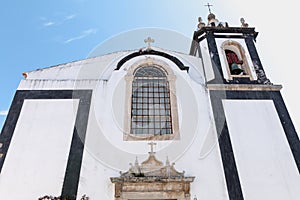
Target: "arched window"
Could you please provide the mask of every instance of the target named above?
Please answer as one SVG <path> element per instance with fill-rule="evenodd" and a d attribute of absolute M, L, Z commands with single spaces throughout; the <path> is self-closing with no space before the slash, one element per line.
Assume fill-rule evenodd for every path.
<path fill-rule="evenodd" d="M 235 77 L 242 78 L 248 78 L 252 79 L 251 72 L 247 59 L 245 55 L 245 52 L 243 48 L 239 43 L 234 41 L 228 40 L 223 43 L 222 46 L 223 51 L 227 70 L 229 76 L 229 80 L 231 80 Z"/>
<path fill-rule="evenodd" d="M 127 92 L 126 99 L 127 101 L 125 111 L 125 129 L 124 140 L 164 140 L 179 139 L 179 131 L 177 108 L 177 103 L 175 91 L 175 76 L 166 63 L 151 59 L 132 66 L 131 67 L 126 77 Z"/>
<path fill-rule="evenodd" d="M 131 122 L 131 134 L 144 134 L 155 135 L 172 134 L 171 112 L 170 99 L 170 92 L 168 83 L 166 75 L 162 70 L 154 66 L 145 66 L 137 69 L 134 75 L 134 79 L 132 83 Z"/>

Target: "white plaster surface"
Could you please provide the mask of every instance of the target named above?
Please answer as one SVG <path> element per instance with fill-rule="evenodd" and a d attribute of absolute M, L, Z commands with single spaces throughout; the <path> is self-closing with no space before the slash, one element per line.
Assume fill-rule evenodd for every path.
<path fill-rule="evenodd" d="M 27 78 L 22 80 L 21 81 L 18 88 L 20 90 L 33 90 L 66 89 L 97 89 L 97 85 L 101 84 L 110 80 L 119 61 L 126 56 L 137 51 L 138 50 L 133 50 L 129 51 L 121 51 L 86 59 L 63 64 L 42 69 L 35 70 L 27 73 Z M 202 78 L 203 70 L 201 59 L 196 57 L 177 52 L 170 51 L 155 47 L 151 47 L 155 50 L 165 52 L 178 58 L 182 62 L 184 66 L 190 67 L 189 74 L 197 83 L 203 82 Z M 150 55 L 142 55 L 125 62 L 121 69 L 116 71 L 123 75 L 129 65 L 138 59 L 145 58 Z M 151 56 L 161 59 L 168 63 L 174 65 L 174 63 L 168 59 L 160 56 Z"/>
<path fill-rule="evenodd" d="M 213 65 L 211 60 L 211 56 L 209 52 L 207 41 L 207 39 L 205 39 L 201 41 L 199 45 L 200 45 L 201 49 L 201 55 L 203 60 L 205 72 L 205 74 L 207 81 L 213 80 L 215 77 L 213 70 Z M 215 75 L 217 76 L 221 75 L 219 74 Z"/>
<path fill-rule="evenodd" d="M 62 80 L 95 79 L 99 79 L 99 73 L 102 73 L 108 66 L 112 66 L 109 68 L 113 71 L 116 66 L 114 64 L 116 60 L 120 60 L 121 58 L 126 56 L 128 54 L 133 52 L 130 51 L 122 51 L 108 54 L 102 56 L 94 57 L 77 61 L 67 63 L 42 69 L 38 69 L 27 73 L 28 75 L 26 79 L 41 80 Z M 94 72 L 92 73 L 84 73 L 86 72 Z"/>
<path fill-rule="evenodd" d="M 78 104 L 78 100 L 25 100 L 13 136 L 0 177 L 0 199 L 14 200 L 29 199 L 35 200 L 45 195 L 59 196 L 61 192 L 73 132 Z"/>
<path fill-rule="evenodd" d="M 300 192 L 299 188 L 300 184 L 300 177 L 283 129 L 274 105 L 271 100 L 223 100 L 223 103 L 233 148 L 235 158 L 245 200 L 246 199 L 256 200 L 267 199 L 280 200 L 284 199 L 299 200 Z"/>

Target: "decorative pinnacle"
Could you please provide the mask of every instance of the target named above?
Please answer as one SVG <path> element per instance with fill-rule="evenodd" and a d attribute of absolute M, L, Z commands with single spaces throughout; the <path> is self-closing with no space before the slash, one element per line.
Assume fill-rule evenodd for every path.
<path fill-rule="evenodd" d="M 143 40 L 145 41 L 143 42 L 148 43 L 148 48 L 152 47 L 151 46 L 151 43 L 154 43 L 156 41 L 150 37 L 147 38 Z"/>
<path fill-rule="evenodd" d="M 166 162 L 166 166 L 170 166 L 170 162 L 168 156 L 167 157 Z"/>
<path fill-rule="evenodd" d="M 203 6 L 207 6 L 209 10 L 210 15 L 211 14 L 211 10 L 210 7 L 214 6 L 209 4 L 209 3 L 206 3 L 208 4 Z"/>
<path fill-rule="evenodd" d="M 135 166 L 139 166 L 138 159 L 136 155 Z"/>

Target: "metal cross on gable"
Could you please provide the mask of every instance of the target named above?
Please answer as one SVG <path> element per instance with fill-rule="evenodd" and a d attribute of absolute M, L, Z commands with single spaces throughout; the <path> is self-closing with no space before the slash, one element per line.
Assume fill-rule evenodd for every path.
<path fill-rule="evenodd" d="M 151 142 L 147 144 L 150 145 L 150 151 L 151 149 L 150 153 L 153 154 L 154 154 L 154 147 L 153 149 L 154 145 L 158 144 L 157 143 Z"/>
<path fill-rule="evenodd" d="M 143 42 L 148 43 L 148 48 L 150 48 L 152 42 L 153 44 L 155 41 L 153 38 L 149 37 L 143 40 L 145 41 Z"/>
<path fill-rule="evenodd" d="M 208 3 L 206 3 L 208 4 L 203 6 L 207 6 L 209 10 L 210 15 L 211 14 L 211 10 L 210 7 L 214 6 L 212 5 Z"/>

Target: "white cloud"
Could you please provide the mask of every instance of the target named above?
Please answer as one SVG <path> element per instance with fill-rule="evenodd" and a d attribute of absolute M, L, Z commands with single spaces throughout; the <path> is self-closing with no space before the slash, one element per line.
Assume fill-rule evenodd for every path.
<path fill-rule="evenodd" d="M 46 27 L 48 27 L 56 25 L 60 25 L 67 21 L 74 19 L 77 16 L 74 14 L 70 14 L 72 15 L 68 15 L 64 17 L 60 17 L 60 18 L 54 21 L 55 20 L 50 20 L 44 17 L 39 18 L 43 21 L 43 26 Z"/>
<path fill-rule="evenodd" d="M 43 23 L 43 27 L 44 25 L 46 27 L 55 25 L 55 22 L 50 21 L 48 22 Z"/>
<path fill-rule="evenodd" d="M 73 37 L 65 41 L 65 43 L 68 43 L 73 42 L 73 41 L 82 39 L 92 34 L 94 34 L 98 31 L 96 29 L 92 28 L 90 29 L 89 29 L 82 31 L 80 35 Z"/>
<path fill-rule="evenodd" d="M 7 116 L 8 115 L 8 111 L 7 110 L 3 110 L 1 111 L 0 112 L 0 116 Z"/>
<path fill-rule="evenodd" d="M 77 16 L 74 14 L 70 15 L 69 15 L 64 18 L 64 21 L 70 20 L 75 18 Z"/>

